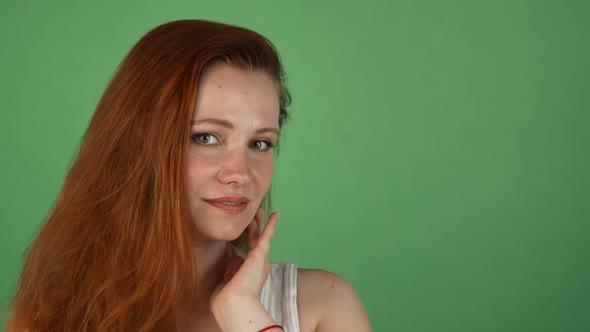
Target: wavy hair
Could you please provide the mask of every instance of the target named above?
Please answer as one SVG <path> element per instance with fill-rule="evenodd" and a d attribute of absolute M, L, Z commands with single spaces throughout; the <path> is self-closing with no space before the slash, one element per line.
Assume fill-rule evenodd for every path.
<path fill-rule="evenodd" d="M 37 236 L 27 249 L 20 279 L 11 305 L 7 331 L 175 331 L 175 320 L 184 303 L 183 295 L 195 290 L 197 266 L 193 250 L 194 226 L 188 221 L 189 211 L 185 193 L 185 164 L 190 125 L 196 100 L 199 78 L 205 68 L 215 62 L 223 62 L 245 70 L 261 70 L 275 78 L 280 98 L 279 127 L 283 126 L 288 118 L 286 108 L 290 100 L 280 59 L 272 43 L 260 34 L 244 28 L 202 20 L 181 20 L 163 24 L 150 31 L 137 42 L 119 66 L 106 89 L 85 132 L 56 201 Z M 268 192 L 263 202 L 270 204 Z"/>

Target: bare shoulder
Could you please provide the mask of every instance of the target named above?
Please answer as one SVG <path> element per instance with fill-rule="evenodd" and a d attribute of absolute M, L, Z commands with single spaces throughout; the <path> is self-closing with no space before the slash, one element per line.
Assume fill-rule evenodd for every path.
<path fill-rule="evenodd" d="M 297 280 L 297 297 L 300 327 L 301 332 L 352 331 L 359 332 L 372 331 L 366 311 L 358 295 L 350 283 L 340 276 L 328 271 L 316 269 L 303 269 L 299 268 Z"/>

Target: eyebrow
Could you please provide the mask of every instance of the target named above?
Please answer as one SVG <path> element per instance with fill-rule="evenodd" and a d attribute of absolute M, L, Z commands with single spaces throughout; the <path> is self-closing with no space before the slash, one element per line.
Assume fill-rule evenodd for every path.
<path fill-rule="evenodd" d="M 225 127 L 229 129 L 235 129 L 234 125 L 230 122 L 226 120 L 213 118 L 205 118 L 207 119 L 196 120 L 192 120 L 191 122 L 191 126 L 206 123 L 210 123 L 219 125 Z M 255 131 L 255 133 L 264 133 L 269 132 L 274 133 L 278 136 L 280 136 L 280 132 L 278 129 L 269 127 L 264 127 L 266 128 L 261 128 Z"/>

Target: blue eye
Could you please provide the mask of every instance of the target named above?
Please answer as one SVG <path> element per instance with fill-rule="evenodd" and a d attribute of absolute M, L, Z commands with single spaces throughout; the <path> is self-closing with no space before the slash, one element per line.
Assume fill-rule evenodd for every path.
<path fill-rule="evenodd" d="M 249 145 L 253 148 L 260 151 L 267 151 L 273 148 L 274 146 L 274 144 L 269 141 L 263 140 L 257 140 L 253 142 Z"/>
<path fill-rule="evenodd" d="M 191 140 L 198 144 L 205 145 L 211 145 L 219 143 L 217 139 L 214 135 L 210 134 L 196 134 L 192 136 L 191 135 Z"/>

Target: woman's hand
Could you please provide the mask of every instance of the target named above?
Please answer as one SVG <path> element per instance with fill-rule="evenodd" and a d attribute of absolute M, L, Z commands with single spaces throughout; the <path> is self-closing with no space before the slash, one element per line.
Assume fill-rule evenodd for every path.
<path fill-rule="evenodd" d="M 269 256 L 271 240 L 274 234 L 275 229 L 279 214 L 274 212 L 270 215 L 266 226 L 264 226 L 264 211 L 260 208 L 247 229 L 247 241 L 249 249 L 249 253 L 245 260 L 239 256 L 235 256 L 231 257 L 226 269 L 223 280 L 217 289 L 219 293 L 213 292 L 212 301 L 218 301 L 226 297 L 240 296 L 241 297 L 253 297 L 258 299 L 261 290 L 269 274 Z"/>
<path fill-rule="evenodd" d="M 279 214 L 274 212 L 270 215 L 266 226 L 263 225 L 264 215 L 263 209 L 259 209 L 247 230 L 248 234 L 247 238 L 249 250 L 249 253 L 245 259 L 239 256 L 235 256 L 231 257 L 226 269 L 222 283 L 215 289 L 211 296 L 210 305 L 212 311 L 218 323 L 222 324 L 223 317 L 227 317 L 229 313 L 233 311 L 243 310 L 245 305 L 260 304 L 259 296 L 262 288 L 268 277 L 270 269 L 269 260 L 270 245 L 275 229 L 278 220 Z"/>

